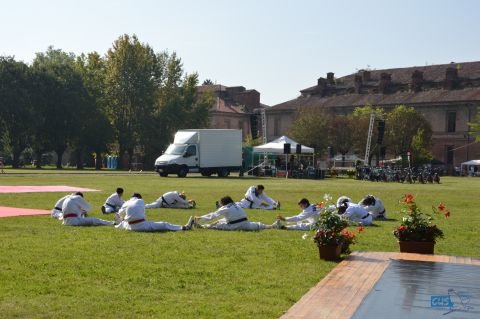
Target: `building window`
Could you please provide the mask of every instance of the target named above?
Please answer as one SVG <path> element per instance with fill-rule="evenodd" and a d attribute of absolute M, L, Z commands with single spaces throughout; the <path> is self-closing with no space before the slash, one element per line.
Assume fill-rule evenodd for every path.
<path fill-rule="evenodd" d="M 275 118 L 274 121 L 274 130 L 273 135 L 275 136 L 279 136 L 280 134 L 280 118 Z"/>
<path fill-rule="evenodd" d="M 454 163 L 454 146 L 452 145 L 447 145 L 446 150 L 447 154 L 446 155 L 446 164 L 449 165 L 453 165 Z"/>
<path fill-rule="evenodd" d="M 456 131 L 456 112 L 447 112 L 447 131 L 448 133 L 452 133 Z"/>
<path fill-rule="evenodd" d="M 230 119 L 226 119 L 224 120 L 225 128 L 230 129 L 231 127 L 231 123 Z"/>

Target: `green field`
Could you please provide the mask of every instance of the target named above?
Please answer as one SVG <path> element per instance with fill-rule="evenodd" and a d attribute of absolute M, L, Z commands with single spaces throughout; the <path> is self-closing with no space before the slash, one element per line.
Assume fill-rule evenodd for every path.
<path fill-rule="evenodd" d="M 0 218 L 0 309 L 2 318 L 278 318 L 334 267 L 337 263 L 320 261 L 316 247 L 311 240 L 302 240 L 303 231 L 266 230 L 259 232 L 227 232 L 198 229 L 189 232 L 165 233 L 136 233 L 117 230 L 112 227 L 63 227 L 60 222 L 47 216 Z M 197 200 L 196 210 L 177 210 L 159 209 L 146 211 L 150 220 L 184 224 L 191 214 L 198 215 L 213 211 L 215 201 L 226 194 L 239 201 L 249 185 L 264 184 L 268 195 L 282 202 L 281 213 L 287 216 L 298 212 L 297 201 L 304 196 L 312 202 L 321 201 L 325 192 L 335 197 L 346 195 L 357 201 L 364 195 L 371 193 L 381 198 L 386 206 L 389 221 L 379 222 L 365 230 L 352 250 L 377 251 L 398 251 L 398 245 L 390 231 L 400 222 L 399 201 L 403 194 L 410 192 L 414 194 L 419 205 L 429 211 L 430 205 L 443 201 L 451 212 L 449 220 L 440 215 L 438 223 L 445 233 L 445 238 L 436 244 L 436 254 L 480 257 L 478 193 L 480 186 L 480 178 L 462 178 L 444 177 L 440 185 L 412 185 L 393 183 L 376 183 L 343 179 L 310 180 L 238 177 L 230 177 L 225 179 L 191 176 L 182 179 L 174 177 L 162 178 L 152 172 L 108 174 L 44 171 L 8 171 L 0 177 L 0 185 L 66 185 L 99 189 L 101 192 L 85 193 L 85 198 L 95 209 L 89 215 L 101 217 L 100 208 L 106 198 L 120 185 L 127 193 L 140 192 L 147 203 L 169 190 L 184 190 L 188 197 Z M 26 193 L 22 194 L 0 194 L 0 206 L 48 209 L 65 193 Z M 272 223 L 278 211 L 248 211 L 250 220 Z"/>

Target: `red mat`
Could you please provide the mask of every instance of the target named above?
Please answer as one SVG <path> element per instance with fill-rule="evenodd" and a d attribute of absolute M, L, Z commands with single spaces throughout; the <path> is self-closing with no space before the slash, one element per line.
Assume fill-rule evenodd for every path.
<path fill-rule="evenodd" d="M 18 193 L 41 192 L 85 192 L 98 191 L 100 190 L 84 188 L 67 186 L 60 185 L 58 186 L 11 186 L 5 185 L 7 186 L 0 186 L 0 193 Z"/>
<path fill-rule="evenodd" d="M 29 209 L 22 208 L 4 207 L 0 207 L 0 218 L 4 217 L 19 216 L 43 215 L 51 214 L 50 210 Z"/>

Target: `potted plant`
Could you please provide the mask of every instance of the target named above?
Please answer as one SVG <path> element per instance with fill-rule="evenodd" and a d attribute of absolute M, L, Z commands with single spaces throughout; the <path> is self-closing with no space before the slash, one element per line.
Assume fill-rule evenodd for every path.
<path fill-rule="evenodd" d="M 336 213 L 335 206 L 331 206 L 325 207 L 323 203 L 319 203 L 319 208 L 324 210 L 319 216 L 318 220 L 313 227 L 314 234 L 313 239 L 319 249 L 320 258 L 326 260 L 337 260 L 342 252 L 346 254 L 350 252 L 349 246 L 356 242 L 356 233 L 348 229 L 348 221 Z M 356 228 L 359 232 L 363 230 L 363 227 Z M 328 193 L 323 198 L 329 198 Z"/>
<path fill-rule="evenodd" d="M 425 254 L 433 254 L 436 241 L 444 237 L 444 232 L 433 223 L 433 215 L 425 213 L 423 213 L 416 203 L 412 194 L 405 194 L 403 200 L 401 212 L 406 215 L 402 219 L 402 223 L 394 229 L 393 234 L 398 240 L 400 247 L 400 252 L 409 252 Z M 432 212 L 435 216 L 443 213 L 446 217 L 450 217 L 450 211 L 446 209 L 445 204 L 441 203 L 436 206 L 432 206 Z"/>

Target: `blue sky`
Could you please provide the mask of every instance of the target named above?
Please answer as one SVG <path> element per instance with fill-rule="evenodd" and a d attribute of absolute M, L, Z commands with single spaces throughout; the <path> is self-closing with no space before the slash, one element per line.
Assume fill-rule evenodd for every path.
<path fill-rule="evenodd" d="M 380 0 L 346 1 L 306 0 L 287 1 L 283 0 L 204 1 L 190 0 L 138 0 L 134 1 L 90 0 L 77 1 L 61 0 L 0 0 L 0 55 L 13 55 L 19 60 L 30 63 L 37 52 L 43 52 L 50 46 L 77 54 L 96 51 L 104 55 L 121 34 L 136 34 L 142 42 L 148 43 L 156 51 L 175 51 L 182 58 L 186 73 L 198 72 L 201 81 L 208 78 L 217 83 L 229 86 L 241 85 L 260 92 L 262 103 L 274 105 L 297 97 L 301 89 L 314 85 L 320 76 L 326 77 L 326 72 L 334 72 L 336 76 L 343 76 L 364 68 L 377 69 L 472 61 L 480 60 L 480 1 L 470 0 L 410 0 L 396 1 Z"/>

